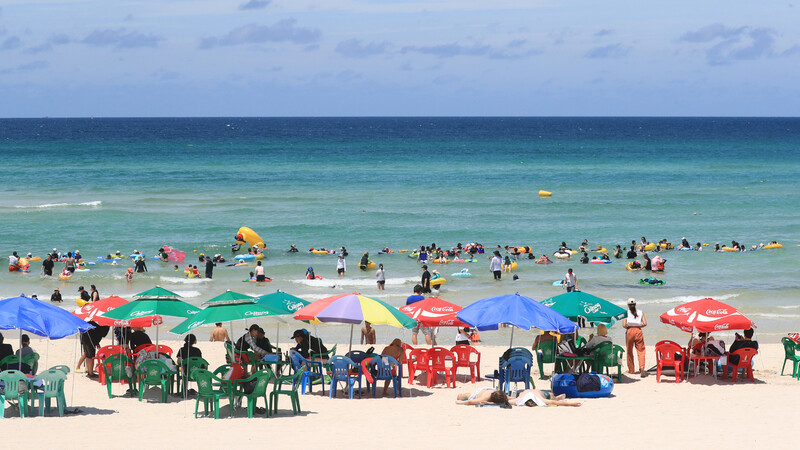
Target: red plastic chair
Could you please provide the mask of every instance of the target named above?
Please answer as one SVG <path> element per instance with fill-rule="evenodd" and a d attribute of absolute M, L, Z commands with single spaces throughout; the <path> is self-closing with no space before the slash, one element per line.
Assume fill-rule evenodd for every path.
<path fill-rule="evenodd" d="M 455 388 L 456 359 L 453 353 L 448 349 L 441 347 L 434 347 L 429 349 L 426 356 L 428 364 L 427 373 L 427 387 L 430 388 L 435 382 L 439 372 L 443 372 L 445 376 L 446 387 Z"/>
<path fill-rule="evenodd" d="M 408 381 L 410 385 L 413 383 L 415 377 L 416 371 L 428 371 L 427 355 L 428 349 L 419 348 L 412 350 L 407 358 L 408 371 L 409 377 Z"/>
<path fill-rule="evenodd" d="M 456 363 L 454 373 L 456 373 L 458 368 L 461 367 L 469 368 L 470 372 L 471 382 L 476 383 L 476 372 L 477 374 L 477 380 L 481 382 L 480 371 L 480 364 L 481 356 L 477 349 L 469 345 L 457 345 L 451 348 L 451 352 L 456 356 Z M 472 358 L 474 354 L 476 357 Z"/>
<path fill-rule="evenodd" d="M 659 383 L 663 367 L 673 367 L 675 371 L 676 383 L 681 381 L 684 376 L 684 366 L 683 362 L 685 357 L 685 351 L 677 344 L 669 341 L 656 346 L 657 370 L 656 379 Z M 680 355 L 680 357 L 676 359 L 676 354 Z"/>
<path fill-rule="evenodd" d="M 732 353 L 728 354 L 727 363 L 721 378 L 725 379 L 729 368 L 733 368 L 732 377 L 732 381 L 736 383 L 739 369 L 745 369 L 745 374 L 752 382 L 756 381 L 754 379 L 751 362 L 753 357 L 758 354 L 758 350 L 751 348 L 742 348 Z M 731 364 L 731 355 L 738 355 L 739 359 L 738 364 Z"/>
<path fill-rule="evenodd" d="M 173 351 L 169 346 L 160 344 L 159 346 L 158 344 L 158 354 L 163 353 L 167 355 L 171 358 L 172 357 Z"/>
<path fill-rule="evenodd" d="M 125 354 L 124 350 L 121 346 L 115 345 L 111 345 L 105 346 L 97 350 L 95 358 L 95 365 L 98 369 L 98 380 L 101 385 L 105 385 L 105 374 L 101 367 L 106 358 L 113 355 L 118 354 Z"/>
<path fill-rule="evenodd" d="M 402 343 L 402 347 L 404 351 L 404 359 L 407 361 L 409 358 L 410 354 L 414 349 L 412 346 L 405 343 Z"/>

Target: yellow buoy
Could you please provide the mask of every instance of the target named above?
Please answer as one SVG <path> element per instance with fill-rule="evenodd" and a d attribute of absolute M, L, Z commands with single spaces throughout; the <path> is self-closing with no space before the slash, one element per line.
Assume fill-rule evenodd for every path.
<path fill-rule="evenodd" d="M 548 191 L 540 190 L 538 193 L 539 196 L 542 197 L 551 197 L 552 195 L 552 193 Z"/>

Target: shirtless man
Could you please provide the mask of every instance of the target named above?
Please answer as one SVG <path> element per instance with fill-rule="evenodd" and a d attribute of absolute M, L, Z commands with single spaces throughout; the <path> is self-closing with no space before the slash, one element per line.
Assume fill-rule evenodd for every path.
<path fill-rule="evenodd" d="M 216 328 L 212 330 L 210 340 L 212 342 L 226 342 L 230 341 L 227 331 L 222 325 L 222 323 L 216 323 Z"/>
<path fill-rule="evenodd" d="M 360 341 L 362 345 L 366 343 L 368 345 L 374 345 L 376 341 L 376 333 L 374 328 L 372 328 L 370 322 L 365 321 L 365 325 L 361 331 L 361 337 Z"/>

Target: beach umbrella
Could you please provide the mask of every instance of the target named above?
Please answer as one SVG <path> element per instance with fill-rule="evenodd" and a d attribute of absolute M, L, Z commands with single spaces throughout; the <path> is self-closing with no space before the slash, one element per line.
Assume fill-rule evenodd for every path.
<path fill-rule="evenodd" d="M 155 287 L 134 296 L 135 300 L 111 310 L 105 313 L 104 316 L 111 319 L 124 320 L 128 320 L 140 317 L 158 315 L 162 316 L 185 317 L 190 317 L 198 313 L 200 309 L 194 306 L 179 300 L 179 295 L 163 288 L 156 286 Z M 156 345 L 158 345 L 159 339 L 159 329 L 156 324 Z"/>
<path fill-rule="evenodd" d="M 350 351 L 352 348 L 353 325 L 366 321 L 376 325 L 386 324 L 399 328 L 413 328 L 417 322 L 401 312 L 396 308 L 382 301 L 364 296 L 355 292 L 351 294 L 344 294 L 330 297 L 315 301 L 297 311 L 293 318 L 299 320 L 318 321 L 323 323 L 330 322 L 347 323 L 351 324 L 350 335 Z"/>
<path fill-rule="evenodd" d="M 281 314 L 283 313 L 277 310 L 273 310 L 254 301 L 253 297 L 246 296 L 247 298 L 232 300 L 219 300 L 212 302 L 206 302 L 206 307 L 193 316 L 189 318 L 169 331 L 176 334 L 184 334 L 204 324 L 223 322 L 227 321 L 252 319 Z"/>
<path fill-rule="evenodd" d="M 253 301 L 254 297 L 248 295 L 235 292 L 228 289 L 224 293 L 210 299 L 203 303 L 205 305 L 216 303 L 236 302 L 237 301 L 246 300 Z"/>
<path fill-rule="evenodd" d="M 59 339 L 92 329 L 94 327 L 66 310 L 42 301 L 22 296 L 0 300 L 0 330 L 17 329 L 24 330 L 37 335 L 51 339 Z"/>
<path fill-rule="evenodd" d="M 273 316 L 280 321 L 283 321 L 280 316 L 284 316 L 292 314 L 311 303 L 303 299 L 279 290 L 275 292 L 254 298 L 256 302 L 273 310 L 281 311 L 281 314 Z M 279 342 L 279 323 L 276 327 L 276 346 Z"/>
<path fill-rule="evenodd" d="M 480 331 L 491 330 L 497 330 L 500 324 L 506 324 L 526 330 L 534 327 L 544 331 L 554 331 L 564 334 L 577 331 L 577 326 L 555 310 L 551 309 L 528 297 L 516 293 L 482 299 L 464 308 L 457 314 L 457 318 Z M 513 343 L 514 328 L 512 328 L 510 347 Z"/>
<path fill-rule="evenodd" d="M 627 311 L 623 308 L 608 301 L 585 292 L 569 292 L 546 299 L 540 303 L 555 310 L 572 321 L 584 326 L 597 322 L 607 324 L 613 323 L 614 320 L 620 320 L 626 317 Z"/>
<path fill-rule="evenodd" d="M 704 298 L 675 307 L 664 313 L 660 317 L 661 322 L 675 326 L 685 331 L 711 332 L 725 330 L 743 330 L 753 328 L 755 324 L 735 308 L 711 298 Z"/>
<path fill-rule="evenodd" d="M 93 302 L 91 302 L 75 310 L 73 314 L 87 322 L 92 321 L 97 323 L 101 326 L 124 327 L 148 327 L 154 324 L 160 324 L 164 320 L 159 316 L 155 316 L 151 315 L 129 319 L 113 319 L 105 317 L 104 314 L 113 309 L 129 303 L 127 300 L 117 296 L 112 296 Z"/>
<path fill-rule="evenodd" d="M 420 326 L 429 327 L 449 326 L 464 327 L 469 326 L 457 318 L 457 313 L 462 310 L 461 306 L 453 304 L 436 297 L 430 297 L 423 300 L 401 307 L 400 311 L 407 315 L 418 322 Z"/>

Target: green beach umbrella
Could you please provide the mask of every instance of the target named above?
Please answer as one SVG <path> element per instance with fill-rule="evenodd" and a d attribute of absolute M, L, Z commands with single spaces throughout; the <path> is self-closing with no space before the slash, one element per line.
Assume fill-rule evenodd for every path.
<path fill-rule="evenodd" d="M 175 299 L 180 298 L 180 295 L 178 294 L 163 288 L 157 285 L 155 287 L 143 292 L 134 295 L 133 298 L 164 298 L 171 298 Z"/>
<path fill-rule="evenodd" d="M 219 301 L 211 303 L 207 307 L 169 331 L 176 334 L 184 334 L 202 325 L 206 324 L 237 320 L 253 319 L 267 316 L 283 314 L 281 311 L 273 310 L 267 307 L 254 302 L 252 298 L 235 301 Z"/>
<path fill-rule="evenodd" d="M 292 315 L 298 310 L 311 303 L 303 299 L 279 290 L 275 291 L 277 292 L 256 297 L 255 300 L 258 304 L 265 306 L 273 310 L 281 311 L 274 316 Z M 279 329 L 280 323 L 276 327 L 276 346 L 279 342 Z"/>
<path fill-rule="evenodd" d="M 569 292 L 541 301 L 543 305 L 550 307 L 574 322 L 592 322 L 609 324 L 626 317 L 626 310 L 606 300 L 584 292 Z"/>
<path fill-rule="evenodd" d="M 230 290 L 226 290 L 226 292 L 210 299 L 203 303 L 203 305 L 207 305 L 216 303 L 237 302 L 243 300 L 253 302 L 254 297 L 247 295 L 238 293 Z"/>

